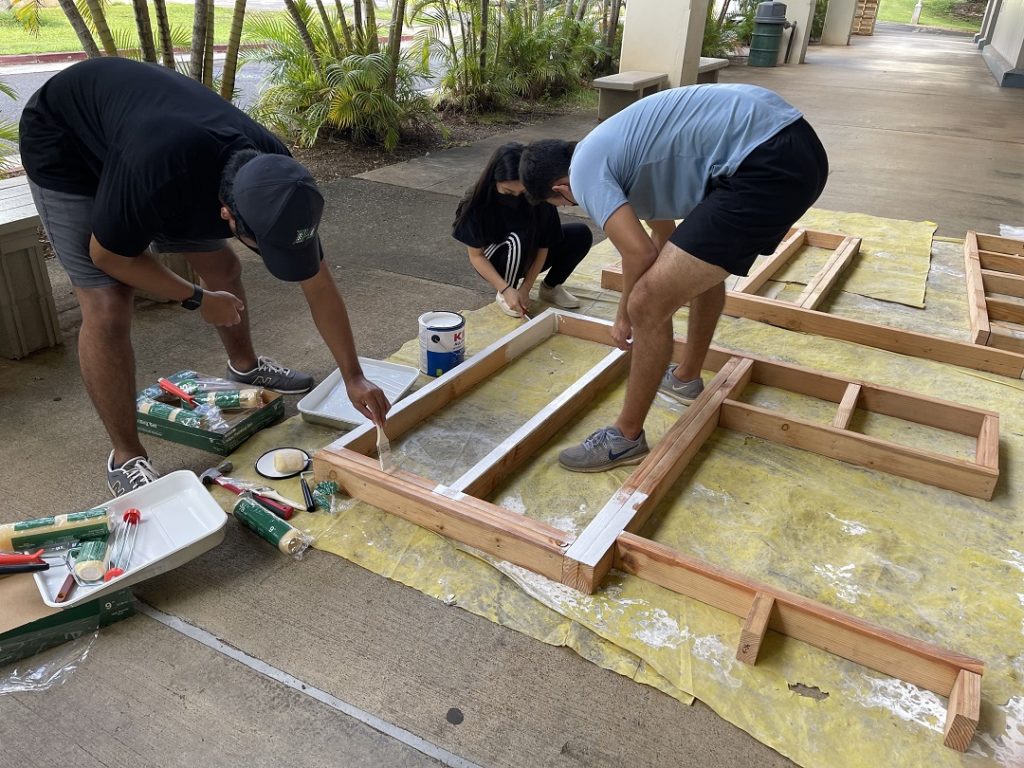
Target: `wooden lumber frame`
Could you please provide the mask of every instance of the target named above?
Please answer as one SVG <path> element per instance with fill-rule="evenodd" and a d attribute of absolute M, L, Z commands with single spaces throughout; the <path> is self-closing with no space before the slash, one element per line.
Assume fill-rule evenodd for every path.
<path fill-rule="evenodd" d="M 826 263 L 808 283 L 794 304 L 807 309 L 816 309 L 824 300 L 835 285 L 841 275 L 859 252 L 861 239 L 844 235 L 797 228 L 791 230 L 770 257 L 736 285 L 734 292 L 753 295 L 783 266 L 801 249 L 807 246 L 832 249 L 833 253 Z"/>
<path fill-rule="evenodd" d="M 1024 304 L 987 295 L 993 293 L 1024 299 L 1024 241 L 968 231 L 964 243 L 965 270 L 971 335 L 975 344 L 986 345 L 1019 353 L 1024 352 L 1024 338 L 1013 334 L 1004 324 L 1024 325 Z"/>
<path fill-rule="evenodd" d="M 315 478 L 337 480 L 346 493 L 443 535 L 581 590 L 596 591 L 612 566 L 730 613 L 744 621 L 737 642 L 737 657 L 753 665 L 767 629 L 797 639 L 950 698 L 945 745 L 965 750 L 977 726 L 983 662 L 886 629 L 821 604 L 716 567 L 639 536 L 640 528 L 715 428 L 736 423 L 744 430 L 752 413 L 756 429 L 771 438 L 869 466 L 880 463 L 875 452 L 895 449 L 881 469 L 947 481 L 921 469 L 936 456 L 858 435 L 845 429 L 856 407 L 978 437 L 977 462 L 943 458 L 940 474 L 960 477 L 966 489 L 990 494 L 998 474 L 998 414 L 719 349 L 711 348 L 706 365 L 718 375 L 578 537 L 478 498 L 492 491 L 600 392 L 624 375 L 629 355 L 615 349 L 449 487 L 401 470 L 384 472 L 370 455 L 375 451 L 374 427 L 369 423 L 350 432 L 314 455 Z M 396 439 L 551 335 L 560 333 L 613 347 L 610 322 L 550 309 L 396 405 L 389 417 L 389 437 Z M 838 403 L 833 426 L 812 425 L 807 447 L 802 445 L 807 424 L 747 405 L 737 399 L 750 381 L 781 387 Z M 674 355 L 681 355 L 686 342 L 676 339 Z M 796 429 L 796 440 L 775 434 Z"/>
<path fill-rule="evenodd" d="M 997 374 L 1017 379 L 1024 378 L 1024 354 L 1008 350 L 945 338 L 844 317 L 801 307 L 791 303 L 727 290 L 724 311 L 726 315 L 754 320 L 790 330 L 822 336 L 900 354 Z M 613 265 L 602 269 L 601 287 L 608 290 L 621 291 L 623 284 L 621 265 Z"/>

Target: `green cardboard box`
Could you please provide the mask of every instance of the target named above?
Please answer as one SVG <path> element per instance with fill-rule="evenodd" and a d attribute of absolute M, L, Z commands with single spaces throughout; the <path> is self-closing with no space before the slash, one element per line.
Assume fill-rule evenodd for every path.
<path fill-rule="evenodd" d="M 26 574 L 0 579 L 0 600 L 4 605 L 4 616 L 0 618 L 0 628 L 7 630 L 0 633 L 0 668 L 109 625 L 133 615 L 135 611 L 133 594 L 127 588 L 64 610 L 48 608 L 40 599 L 38 590 L 32 577 Z"/>
<path fill-rule="evenodd" d="M 223 415 L 230 426 L 226 432 L 218 432 L 179 424 L 137 412 L 136 417 L 139 432 L 222 455 L 229 455 L 247 439 L 260 430 L 273 424 L 284 416 L 284 401 L 280 394 L 264 390 L 262 408 L 237 411 L 225 411 Z M 166 394 L 157 386 L 150 386 L 140 392 L 139 397 L 146 397 L 177 406 L 181 402 Z M 195 377 L 214 378 L 187 369 L 165 377 L 175 383 Z"/>

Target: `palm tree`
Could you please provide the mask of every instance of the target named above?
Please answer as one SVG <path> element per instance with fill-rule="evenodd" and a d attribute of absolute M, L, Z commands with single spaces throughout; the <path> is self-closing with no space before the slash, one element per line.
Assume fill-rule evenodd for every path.
<path fill-rule="evenodd" d="M 319 55 L 314 44 L 307 24 L 294 0 L 284 0 L 286 8 L 293 22 L 303 44 L 309 54 L 314 65 L 317 70 L 322 73 L 322 68 Z"/>
<path fill-rule="evenodd" d="M 352 33 L 349 27 L 341 0 L 335 0 L 335 3 L 338 14 L 339 21 L 345 41 L 347 51 L 353 51 L 353 42 Z"/>
<path fill-rule="evenodd" d="M 157 63 L 156 53 L 148 7 L 146 0 L 132 0 L 133 8 L 138 32 L 141 56 L 145 62 Z"/>
<path fill-rule="evenodd" d="M 165 0 L 153 0 L 157 23 L 158 33 L 160 44 L 161 57 L 164 65 L 169 68 L 175 68 L 174 49 L 173 44 Z"/>
<path fill-rule="evenodd" d="M 207 22 L 207 4 L 213 0 L 195 0 L 191 53 L 190 58 L 190 76 L 197 81 L 202 81 Z"/>
<path fill-rule="evenodd" d="M 91 58 L 100 56 L 100 52 L 84 19 L 78 9 L 73 0 L 58 0 L 59 4 L 69 21 L 85 53 Z"/>
<path fill-rule="evenodd" d="M 333 27 L 333 25 L 321 0 L 315 0 L 316 5 L 322 22 L 324 31 L 331 51 L 334 58 L 339 59 L 343 57 Z"/>
<path fill-rule="evenodd" d="M 231 100 L 233 94 L 235 77 L 237 68 L 238 56 L 246 6 L 246 0 L 236 0 L 234 8 L 231 27 L 221 83 L 221 94 L 223 98 Z"/>
<path fill-rule="evenodd" d="M 215 8 L 213 0 L 207 0 L 206 8 L 207 14 L 206 37 L 204 47 L 203 74 L 202 79 L 203 84 L 211 88 L 213 87 L 213 75 L 214 67 L 213 63 L 215 34 L 214 30 L 215 16 Z"/>
<path fill-rule="evenodd" d="M 378 29 L 375 14 L 375 0 L 366 0 L 365 13 L 365 22 L 368 50 L 372 52 L 379 52 L 379 48 Z"/>
<path fill-rule="evenodd" d="M 387 81 L 387 89 L 389 94 L 393 96 L 395 92 L 398 70 L 401 53 L 401 41 L 407 4 L 407 0 L 394 0 L 388 46 L 388 58 L 390 66 Z"/>
<path fill-rule="evenodd" d="M 85 4 L 92 19 L 93 27 L 96 31 L 97 36 L 106 55 L 114 56 L 118 55 L 118 51 L 113 36 L 105 18 L 105 14 L 102 6 L 100 0 L 85 0 Z"/>
<path fill-rule="evenodd" d="M 16 123 L 0 119 L 0 178 L 4 177 L 9 169 L 11 164 L 10 156 L 17 151 L 18 132 Z M 11 87 L 0 80 L 0 93 L 12 99 L 16 99 L 16 91 Z"/>

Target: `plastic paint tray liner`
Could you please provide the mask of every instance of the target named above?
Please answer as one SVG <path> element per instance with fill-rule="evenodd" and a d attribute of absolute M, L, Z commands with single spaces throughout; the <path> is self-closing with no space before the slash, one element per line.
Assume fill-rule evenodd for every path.
<path fill-rule="evenodd" d="M 353 407 L 349 399 L 339 369 L 335 369 L 318 386 L 299 401 L 297 407 L 304 420 L 336 427 L 350 428 L 362 425 L 369 421 Z M 393 405 L 412 387 L 419 375 L 419 370 L 409 366 L 359 357 L 365 377 L 379 386 Z"/>
<path fill-rule="evenodd" d="M 44 603 L 53 608 L 68 608 L 119 590 L 174 569 L 218 545 L 224 539 L 227 516 L 193 472 L 181 470 L 169 474 L 103 505 L 113 513 L 116 531 L 126 509 L 137 507 L 142 514 L 130 568 L 123 575 L 108 582 L 90 586 L 77 585 L 68 600 L 58 604 L 53 601 L 69 572 L 62 557 L 49 557 L 50 569 L 33 574 Z"/>

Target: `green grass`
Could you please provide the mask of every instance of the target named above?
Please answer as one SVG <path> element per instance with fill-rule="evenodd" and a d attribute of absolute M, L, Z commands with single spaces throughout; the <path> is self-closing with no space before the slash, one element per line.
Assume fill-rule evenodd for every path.
<path fill-rule="evenodd" d="M 80 51 L 81 47 L 69 23 L 59 7 L 41 9 L 39 34 L 35 35 L 25 32 L 11 11 L 0 12 L 0 55 L 15 54 Z M 112 4 L 107 6 L 106 13 L 108 24 L 118 40 L 118 30 L 129 31 L 135 40 L 135 22 L 132 6 L 127 4 Z M 190 40 L 193 20 L 193 4 L 169 3 L 167 9 L 171 28 L 182 30 L 185 38 Z M 215 11 L 215 43 L 226 45 L 230 28 L 232 9 L 217 7 Z M 156 37 L 155 19 L 151 7 L 154 29 L 154 37 Z M 271 13 L 286 14 L 285 10 Z"/>
<path fill-rule="evenodd" d="M 976 21 L 968 21 L 951 15 L 949 11 L 951 3 L 947 0 L 925 0 L 919 20 L 920 25 L 925 26 L 976 32 L 980 30 L 980 19 Z M 878 20 L 899 23 L 909 24 L 916 4 L 916 0 L 881 0 L 878 13 Z"/>

